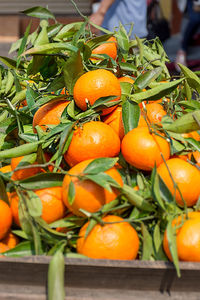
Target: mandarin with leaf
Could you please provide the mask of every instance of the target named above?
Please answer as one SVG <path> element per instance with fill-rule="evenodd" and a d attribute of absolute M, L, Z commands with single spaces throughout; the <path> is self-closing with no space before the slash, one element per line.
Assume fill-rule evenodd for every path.
<path fill-rule="evenodd" d="M 141 170 L 151 171 L 154 167 L 156 163 L 158 167 L 163 161 L 162 155 L 166 161 L 170 156 L 170 148 L 169 144 L 164 137 L 156 135 L 155 133 L 151 133 L 147 127 L 137 127 L 128 132 L 125 136 L 122 141 L 121 147 L 121 151 L 124 158 L 129 164 Z"/>
<path fill-rule="evenodd" d="M 108 125 L 100 121 L 90 121 L 80 126 L 74 131 L 72 139 L 67 151 L 64 154 L 64 158 L 71 167 L 82 161 L 89 159 L 95 158 L 106 157 L 115 157 L 119 154 L 120 150 L 120 140 L 116 132 Z"/>
<path fill-rule="evenodd" d="M 118 216 L 108 215 L 104 217 L 103 216 L 102 221 L 106 223 L 104 225 L 96 224 L 93 228 L 86 237 L 85 237 L 89 222 L 86 223 L 80 230 L 79 234 L 79 238 L 77 241 L 77 252 L 91 258 L 102 259 L 130 260 L 136 259 L 138 253 L 139 247 L 139 239 L 138 235 L 136 231 L 129 223 L 124 221 L 124 219 Z"/>
<path fill-rule="evenodd" d="M 100 97 L 117 96 L 112 100 L 110 102 L 119 100 L 121 96 L 121 89 L 120 84 L 118 80 L 114 74 L 110 71 L 102 69 L 95 70 L 89 71 L 79 77 L 74 86 L 73 93 L 74 99 L 77 106 L 83 111 L 87 110 L 88 106 L 92 106 Z M 102 115 L 105 115 L 109 113 L 116 107 L 114 106 L 107 108 L 102 109 Z"/>
<path fill-rule="evenodd" d="M 65 175 L 63 182 L 63 199 L 65 204 L 71 212 L 75 215 L 80 216 L 84 214 L 79 209 L 83 209 L 89 212 L 95 212 L 99 210 L 103 205 L 112 201 L 119 195 L 119 191 L 115 188 L 110 191 L 104 188 L 93 181 L 88 179 L 84 180 L 78 177 L 84 174 L 84 170 L 92 160 L 86 160 L 81 162 L 73 167 L 68 171 L 68 175 Z M 121 176 L 115 167 L 113 167 L 104 172 L 117 182 L 119 186 L 123 186 L 123 182 Z M 72 202 L 70 198 L 69 191 L 71 182 L 73 183 L 74 189 L 74 198 Z M 99 173 L 99 180 L 101 178 Z"/>

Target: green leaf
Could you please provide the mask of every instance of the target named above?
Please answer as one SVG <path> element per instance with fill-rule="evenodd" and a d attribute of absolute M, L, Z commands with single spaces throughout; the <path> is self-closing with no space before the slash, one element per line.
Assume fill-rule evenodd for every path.
<path fill-rule="evenodd" d="M 139 51 L 140 53 L 140 61 L 143 61 L 144 47 L 141 39 L 135 35 L 135 38 L 137 42 Z"/>
<path fill-rule="evenodd" d="M 83 22 L 73 22 L 75 23 L 70 23 L 64 26 L 58 33 L 55 37 L 54 40 L 62 40 L 70 37 L 74 35 L 76 31 L 80 30 L 81 26 L 82 26 Z"/>
<path fill-rule="evenodd" d="M 180 273 L 179 262 L 177 249 L 176 236 L 176 231 L 175 226 L 172 226 L 172 219 L 170 219 L 167 225 L 167 229 L 166 227 L 167 233 L 167 237 L 169 248 L 173 261 L 175 267 L 177 272 L 178 277 L 180 277 L 181 274 Z"/>
<path fill-rule="evenodd" d="M 19 81 L 18 75 L 16 71 L 17 70 L 11 70 L 12 73 L 14 77 L 14 85 L 17 93 L 23 90 L 22 89 L 22 88 L 20 84 L 20 79 Z"/>
<path fill-rule="evenodd" d="M 42 188 L 45 188 L 58 186 L 62 186 L 62 183 L 64 175 L 59 173 L 41 173 L 18 182 L 19 184 L 22 188 L 30 190 L 34 190 L 41 189 L 41 185 L 42 183 Z"/>
<path fill-rule="evenodd" d="M 105 42 L 113 35 L 111 34 L 103 34 L 105 35 L 98 36 L 91 39 L 87 42 L 87 44 L 92 50 L 98 47 L 100 45 L 105 43 L 103 42 Z"/>
<path fill-rule="evenodd" d="M 87 166 L 83 171 L 84 174 L 97 174 L 101 172 L 103 172 L 111 168 L 117 163 L 118 159 L 119 158 L 111 158 L 105 157 L 107 158 L 99 158 L 95 159 L 87 165 Z"/>
<path fill-rule="evenodd" d="M 141 224 L 141 228 L 143 239 L 142 256 L 142 260 L 150 260 L 154 253 L 152 237 L 151 236 L 143 222 Z"/>
<path fill-rule="evenodd" d="M 57 53 L 58 51 L 67 50 L 75 52 L 78 50 L 77 48 L 69 43 L 50 43 L 35 47 L 34 47 L 28 50 L 21 54 L 24 56 L 27 55 L 44 54 L 48 55 L 47 54 Z"/>
<path fill-rule="evenodd" d="M 75 189 L 75 185 L 74 185 L 73 181 L 70 181 L 68 192 L 68 196 L 67 194 L 69 204 L 72 205 L 74 201 L 75 197 L 75 193 L 76 193 Z"/>
<path fill-rule="evenodd" d="M 162 73 L 162 69 L 161 67 L 157 67 L 157 68 L 152 69 L 154 70 L 149 70 L 137 77 L 137 79 L 135 81 L 135 85 L 139 87 L 140 89 L 144 89 L 145 88 L 153 81 L 158 78 L 161 73 Z"/>
<path fill-rule="evenodd" d="M 166 261 L 168 260 L 163 250 L 163 243 L 162 239 L 163 240 L 160 233 L 160 228 L 158 223 L 157 223 L 154 228 L 153 235 L 153 242 L 155 250 L 156 260 L 162 260 Z"/>
<path fill-rule="evenodd" d="M 28 240 L 28 237 L 24 231 L 16 229 L 17 230 L 12 230 L 12 233 L 20 237 L 20 238 Z"/>
<path fill-rule="evenodd" d="M 102 97 L 95 101 L 95 102 L 91 107 L 91 109 L 96 109 L 96 111 L 98 107 L 98 110 L 105 108 L 111 107 L 116 105 L 120 103 L 122 101 L 120 100 L 114 101 L 112 100 L 116 99 L 116 95 L 114 95 L 110 96 Z"/>
<path fill-rule="evenodd" d="M 21 167 L 28 166 L 31 164 L 32 164 L 36 161 L 37 155 L 36 153 L 31 153 L 33 154 L 26 155 L 24 156 L 17 166 L 17 168 Z"/>
<path fill-rule="evenodd" d="M 59 145 L 58 156 L 59 156 L 65 153 L 67 150 L 65 146 L 68 139 L 70 135 L 75 124 L 74 122 L 71 122 L 67 124 L 66 125 L 63 131 L 60 136 L 60 141 Z"/>
<path fill-rule="evenodd" d="M 5 150 L 0 152 L 0 159 L 10 158 L 22 156 L 30 154 L 37 151 L 38 145 L 42 142 L 38 141 L 40 142 L 35 142 L 21 145 L 17 147 L 12 148 L 12 149 Z"/>
<path fill-rule="evenodd" d="M 85 233 L 84 239 L 86 239 L 92 230 L 95 226 L 96 225 L 98 224 L 96 220 L 94 219 L 92 219 L 90 220 Z"/>
<path fill-rule="evenodd" d="M 26 98 L 29 109 L 31 110 L 34 105 L 35 105 L 36 101 L 36 100 L 38 97 L 39 96 L 38 93 L 29 86 L 27 88 L 26 94 Z"/>
<path fill-rule="evenodd" d="M 65 247 L 67 243 L 67 241 L 59 241 L 48 251 L 47 255 L 50 256 L 52 256 L 58 251 L 62 250 L 64 246 Z"/>
<path fill-rule="evenodd" d="M 56 231 L 50 228 L 50 226 L 41 218 L 35 217 L 37 218 L 34 218 L 35 221 L 40 230 L 40 235 L 43 241 L 44 241 L 50 245 L 53 245 L 59 241 L 64 240 L 66 241 L 66 234 L 59 232 Z"/>
<path fill-rule="evenodd" d="M 5 256 L 10 257 L 19 257 L 30 256 L 35 255 L 34 245 L 33 242 L 27 241 L 19 243 L 16 247 L 5 252 L 4 253 Z"/>
<path fill-rule="evenodd" d="M 118 46 L 120 48 L 120 52 L 121 52 L 125 60 L 126 60 L 128 56 L 129 46 L 129 38 L 127 34 L 127 32 L 124 27 L 121 23 L 120 21 L 119 29 L 116 34 Z"/>
<path fill-rule="evenodd" d="M 41 30 L 37 38 L 34 43 L 34 47 L 35 47 L 43 45 L 50 43 L 49 42 L 47 31 L 48 23 L 46 20 L 42 20 L 40 23 Z"/>
<path fill-rule="evenodd" d="M 17 69 L 17 66 L 17 62 L 14 60 L 10 58 L 2 56 L 0 56 L 0 61 L 8 67 L 12 69 Z M 18 66 L 19 67 L 21 67 L 21 65 Z"/>
<path fill-rule="evenodd" d="M 192 112 L 190 112 L 180 117 L 172 123 L 171 124 L 167 124 L 163 123 L 163 128 L 169 131 L 175 132 L 178 133 L 186 133 L 200 129 L 200 110 L 196 110 Z"/>
<path fill-rule="evenodd" d="M 173 90 L 177 88 L 177 86 L 185 79 L 180 79 L 174 81 L 165 83 L 161 83 L 157 86 L 151 89 L 147 90 L 143 92 L 136 93 L 132 95 L 129 95 L 130 99 L 138 103 L 139 103 L 144 100 L 156 100 L 160 99 L 165 96 L 166 96 L 172 92 Z"/>
<path fill-rule="evenodd" d="M 78 31 L 74 33 L 76 34 L 73 35 L 72 44 L 74 45 L 78 45 L 79 48 L 79 43 L 82 43 L 83 40 L 85 44 L 85 40 L 83 39 L 81 39 L 81 37 L 86 36 L 86 27 L 88 23 L 86 20 L 84 23 L 83 21 L 83 23 Z"/>
<path fill-rule="evenodd" d="M 58 91 L 58 90 L 63 88 L 65 83 L 64 84 L 64 80 L 63 76 L 59 76 L 55 78 L 54 78 L 52 82 L 49 84 L 48 89 L 49 92 L 54 92 Z"/>
<path fill-rule="evenodd" d="M 159 177 L 159 183 L 160 193 L 163 200 L 168 203 L 174 203 L 174 198 L 170 191 L 160 176 Z"/>
<path fill-rule="evenodd" d="M 122 194 L 124 194 L 128 201 L 129 202 L 133 205 L 142 210 L 151 212 L 154 211 L 154 207 L 142 197 L 135 191 L 134 192 L 133 188 L 125 184 L 124 184 L 121 190 L 122 192 Z"/>
<path fill-rule="evenodd" d="M 80 50 L 71 55 L 70 57 L 66 62 L 63 67 L 64 79 L 66 87 L 70 94 L 73 94 L 73 88 L 77 79 L 83 74 L 83 65 L 82 58 L 80 54 Z"/>
<path fill-rule="evenodd" d="M 199 94 L 200 92 L 200 80 L 199 78 L 195 73 L 185 66 L 181 64 L 178 64 L 181 70 L 186 78 L 187 81 L 189 85 L 190 86 L 195 89 Z"/>
<path fill-rule="evenodd" d="M 200 110 L 200 102 L 199 102 L 195 100 L 186 101 L 188 100 L 184 101 L 179 101 L 178 104 L 185 107 L 186 108 L 192 109 L 193 111 L 193 109 L 196 110 L 194 109 Z"/>
<path fill-rule="evenodd" d="M 65 299 L 64 280 L 64 273 L 65 265 L 64 258 L 63 254 L 61 250 L 58 250 L 54 255 L 50 262 L 48 270 L 48 300 L 63 300 Z"/>
<path fill-rule="evenodd" d="M 55 17 L 48 9 L 38 6 L 34 7 L 33 7 L 29 9 L 22 11 L 23 14 L 25 14 L 30 17 L 34 17 L 42 19 L 55 19 Z"/>
<path fill-rule="evenodd" d="M 48 37 L 51 38 L 55 36 L 53 35 L 55 35 L 59 32 L 61 31 L 62 25 L 63 24 L 57 24 L 59 23 L 55 24 L 54 24 L 50 26 L 48 26 L 47 31 Z"/>
<path fill-rule="evenodd" d="M 106 189 L 110 192 L 112 192 L 112 190 L 111 186 L 116 188 L 120 188 L 120 185 L 109 175 L 105 173 L 101 172 L 97 174 L 85 175 L 84 174 L 84 179 L 88 179 L 92 181 Z"/>
<path fill-rule="evenodd" d="M 199 142 L 192 138 L 186 138 L 185 140 L 187 141 L 189 145 L 193 146 L 196 150 L 200 152 L 200 142 Z"/>
<path fill-rule="evenodd" d="M 111 210 L 119 204 L 119 200 L 116 198 L 117 199 L 113 200 L 110 202 L 106 204 L 101 207 L 101 212 L 103 213 L 107 213 L 111 211 L 113 211 Z"/>
<path fill-rule="evenodd" d="M 67 113 L 72 119 L 76 120 L 75 111 L 75 101 L 73 100 L 71 101 L 70 101 L 69 105 L 67 107 Z"/>
<path fill-rule="evenodd" d="M 172 139 L 171 146 L 171 153 L 172 155 L 179 152 L 183 151 L 185 148 L 185 146 L 180 142 L 174 139 Z"/>
<path fill-rule="evenodd" d="M 12 100 L 12 104 L 16 104 L 21 102 L 21 101 L 25 100 L 26 96 L 26 89 L 24 89 L 20 91 L 16 93 L 16 94 Z"/>
<path fill-rule="evenodd" d="M 156 168 L 155 166 L 152 172 L 151 178 L 152 186 L 151 184 L 152 189 L 152 193 L 153 197 L 157 202 L 160 207 L 165 211 L 165 206 L 160 193 L 159 178 Z"/>
<path fill-rule="evenodd" d="M 27 195 L 24 193 L 20 191 L 17 191 L 18 196 L 19 198 L 18 207 L 19 221 L 22 229 L 31 241 L 34 240 L 33 235 L 33 228 L 32 219 L 29 214 L 28 212 L 27 201 Z"/>
<path fill-rule="evenodd" d="M 42 206 L 43 208 L 41 200 L 38 196 L 37 194 L 32 191 L 27 191 L 27 196 L 28 194 L 29 200 L 28 199 L 27 203 L 29 214 L 33 217 L 40 217 L 42 214 Z"/>
<path fill-rule="evenodd" d="M 8 74 L 6 79 L 7 79 L 5 90 L 5 94 L 8 94 L 10 91 L 13 85 L 14 81 L 14 77 L 11 71 L 8 71 Z"/>
<path fill-rule="evenodd" d="M 84 218 L 74 216 L 70 217 L 71 216 L 66 216 L 64 219 L 60 219 L 50 224 L 49 223 L 50 228 L 64 227 L 65 228 L 75 227 L 79 227 L 83 225 L 84 222 Z"/>
<path fill-rule="evenodd" d="M 9 205 L 9 202 L 7 194 L 5 185 L 3 180 L 1 176 L 1 171 L 0 173 L 0 199 L 4 201 Z"/>
<path fill-rule="evenodd" d="M 190 87 L 187 81 L 187 79 L 184 84 L 185 91 L 186 97 L 188 101 L 186 102 L 191 101 L 192 97 L 192 92 Z M 180 102 L 179 103 L 180 105 Z"/>
<path fill-rule="evenodd" d="M 124 71 L 132 72 L 136 72 L 137 70 L 136 66 L 130 63 L 126 62 L 119 62 L 120 69 Z"/>
<path fill-rule="evenodd" d="M 78 43 L 78 46 L 83 57 L 83 60 L 86 61 L 91 57 L 92 52 L 90 47 L 86 44 L 85 45 L 85 41 L 82 41 Z"/>
<path fill-rule="evenodd" d="M 27 41 L 31 26 L 31 22 L 30 22 L 26 29 L 24 36 L 22 39 L 17 55 L 17 68 L 19 67 L 21 60 L 21 55 L 24 51 L 26 47 Z"/>
<path fill-rule="evenodd" d="M 126 134 L 130 131 L 138 126 L 138 124 L 140 116 L 140 109 L 138 104 L 128 100 L 128 98 L 122 105 L 122 117 L 124 128 L 125 134 Z"/>

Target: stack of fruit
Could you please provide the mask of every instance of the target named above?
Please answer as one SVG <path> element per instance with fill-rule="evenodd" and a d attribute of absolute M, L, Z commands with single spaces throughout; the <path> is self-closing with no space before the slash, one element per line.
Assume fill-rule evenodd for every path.
<path fill-rule="evenodd" d="M 200 168 L 200 103 L 199 99 L 200 81 L 199 76 L 180 64 L 182 72 L 180 78 L 171 78 L 166 67 L 167 56 L 159 40 L 148 41 L 139 39 L 130 40 L 122 25 L 116 33 L 107 32 L 98 38 L 93 36 L 88 25 L 89 20 L 85 17 L 85 21 L 64 26 L 58 23 L 49 26 L 47 19 L 54 19 L 53 15 L 45 8 L 38 7 L 25 11 L 27 15 L 41 18 L 40 27 L 29 35 L 30 25 L 23 38 L 12 45 L 11 51 L 17 51 L 16 60 L 0 56 L 4 66 L 0 66 L 0 145 L 1 151 L 0 188 L 0 251 L 4 256 L 39 255 L 43 254 L 52 255 L 59 253 L 68 257 L 85 257 L 110 259 L 173 260 L 179 275 L 178 260 L 191 261 L 200 261 Z"/>

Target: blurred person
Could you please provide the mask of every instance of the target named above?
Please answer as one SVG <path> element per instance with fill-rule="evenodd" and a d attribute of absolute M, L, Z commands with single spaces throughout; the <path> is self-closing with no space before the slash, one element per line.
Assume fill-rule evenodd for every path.
<path fill-rule="evenodd" d="M 101 0 L 92 0 L 92 6 L 91 4 L 92 13 L 95 13 L 98 9 L 100 5 Z"/>
<path fill-rule="evenodd" d="M 131 27 L 131 23 L 133 23 L 133 29 L 131 34 L 131 38 L 134 38 L 134 34 L 141 38 L 146 37 L 147 35 L 147 26 L 146 22 L 147 6 L 147 0 L 101 0 L 98 8 L 96 12 L 95 12 L 90 16 L 90 20 L 97 25 L 101 26 L 108 30 L 112 31 L 120 26 L 120 21 L 129 33 Z"/>
<path fill-rule="evenodd" d="M 184 11 L 186 5 L 186 7 L 187 11 L 189 20 L 182 37 L 181 48 L 178 50 L 175 61 L 175 66 L 178 72 L 181 69 L 178 67 L 178 63 L 182 64 L 186 66 L 187 66 L 187 56 L 189 45 L 190 45 L 193 38 L 199 28 L 200 24 L 200 1 L 198 0 L 193 1 L 191 0 L 186 1 L 184 0 L 178 0 L 178 4 L 181 10 Z"/>

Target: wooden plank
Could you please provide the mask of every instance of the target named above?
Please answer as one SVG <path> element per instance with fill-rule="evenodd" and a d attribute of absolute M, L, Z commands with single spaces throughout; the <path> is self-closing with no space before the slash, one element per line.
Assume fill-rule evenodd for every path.
<path fill-rule="evenodd" d="M 97 300 L 113 300 L 121 299 L 130 300 L 141 299 L 146 300 L 158 298 L 159 299 L 169 299 L 170 295 L 174 299 L 190 300 L 199 299 L 200 285 L 199 286 L 200 272 L 200 263 L 180 263 L 182 278 L 177 278 L 176 273 L 172 264 L 164 262 L 132 261 L 119 261 L 103 260 L 81 259 L 65 259 L 65 276 L 66 300 Z M 50 259 L 49 257 L 36 257 L 16 258 L 5 258 L 0 260 L 0 300 L 6 300 L 10 299 L 17 300 L 21 299 L 40 300 L 46 299 L 46 287 L 48 266 Z"/>

